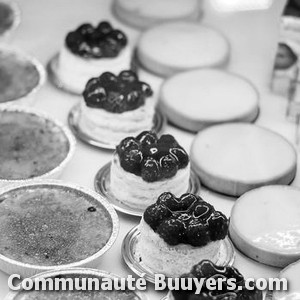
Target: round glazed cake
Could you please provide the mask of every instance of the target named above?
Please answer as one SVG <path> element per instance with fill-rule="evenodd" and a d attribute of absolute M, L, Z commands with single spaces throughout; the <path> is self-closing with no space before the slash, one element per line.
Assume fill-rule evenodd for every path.
<path fill-rule="evenodd" d="M 208 128 L 198 133 L 191 147 L 191 160 L 193 167 L 200 178 L 202 183 L 212 190 L 225 194 L 233 196 L 239 196 L 248 191 L 257 187 L 273 184 L 288 184 L 295 178 L 297 163 L 297 155 L 293 146 L 279 134 L 255 125 L 243 123 L 228 123 L 230 124 L 216 125 Z"/>
<path fill-rule="evenodd" d="M 155 109 L 155 103 L 152 96 L 153 92 L 149 85 L 139 80 L 136 74 L 132 71 L 122 71 L 118 76 L 108 72 L 104 73 L 98 78 L 93 78 L 89 80 L 83 93 L 83 101 L 81 101 L 81 115 L 79 121 L 79 127 L 89 135 L 101 141 L 109 144 L 118 145 L 123 138 L 132 135 L 136 135 L 142 131 L 149 130 L 153 127 L 153 121 Z"/>
<path fill-rule="evenodd" d="M 113 4 L 113 9 L 116 15 L 120 20 L 129 25 L 135 27 L 142 29 L 148 28 L 153 26 L 158 23 L 170 21 L 175 20 L 194 20 L 198 19 L 201 13 L 200 2 L 196 0 L 153 0 L 150 2 L 146 0 L 133 1 L 123 0 L 115 0 Z"/>
<path fill-rule="evenodd" d="M 95 27 L 90 24 L 83 24 L 66 36 L 65 43 L 59 54 L 58 65 L 56 72 L 57 77 L 64 86 L 66 88 L 73 92 L 80 94 L 83 92 L 86 84 L 90 78 L 98 76 L 104 72 L 108 71 L 118 73 L 123 70 L 130 69 L 131 63 L 131 53 L 126 36 L 122 31 L 113 28 L 109 22 L 101 22 Z"/>
<path fill-rule="evenodd" d="M 227 267 L 221 267 L 214 264 L 208 260 L 203 260 L 194 266 L 189 273 L 181 275 L 181 279 L 197 279 L 199 280 L 204 279 L 203 287 L 202 288 L 200 294 L 197 294 L 195 287 L 192 291 L 188 290 L 188 291 L 180 289 L 178 290 L 170 291 L 168 295 L 168 300 L 227 300 L 231 299 L 238 300 L 262 300 L 263 298 L 262 292 L 257 289 L 253 284 L 252 286 L 253 290 L 247 289 L 245 285 L 245 280 L 241 273 L 237 269 L 233 267 L 225 266 Z M 222 290 L 209 290 L 206 286 L 209 280 L 219 278 L 220 279 L 225 279 L 222 283 Z M 234 279 L 236 286 L 234 290 L 226 283 L 230 279 Z"/>
<path fill-rule="evenodd" d="M 155 202 L 158 196 L 165 191 L 169 191 L 177 195 L 187 192 L 189 187 L 190 170 L 189 159 L 188 155 L 185 151 L 171 135 L 162 135 L 159 139 L 154 132 L 145 131 L 140 134 L 136 138 L 132 137 L 125 138 L 117 147 L 112 159 L 110 174 L 110 180 L 111 190 L 114 196 L 119 200 L 134 208 L 145 208 Z"/>
<path fill-rule="evenodd" d="M 191 131 L 197 132 L 205 127 L 219 123 L 238 121 L 251 122 L 258 116 L 258 105 L 259 97 L 258 93 L 251 83 L 239 76 L 224 71 L 211 69 L 202 69 L 200 70 L 194 70 L 178 74 L 166 80 L 162 86 L 160 93 L 160 105 L 170 121 L 181 128 Z"/>
<path fill-rule="evenodd" d="M 230 235 L 232 240 L 237 248 L 251 258 L 265 264 L 278 267 L 284 267 L 300 259 L 300 221 L 299 217 L 300 211 L 299 201 L 300 197 L 300 190 L 294 187 L 284 186 L 266 186 L 248 192 L 239 198 L 232 209 L 230 225 Z"/>
<path fill-rule="evenodd" d="M 221 66 L 225 64 L 228 58 L 229 52 L 229 48 L 227 40 L 219 33 L 213 29 L 193 22 L 178 21 L 159 25 L 149 29 L 142 34 L 138 42 L 137 49 L 137 57 L 142 66 L 148 70 L 163 77 L 167 77 L 179 72 L 199 68 Z"/>

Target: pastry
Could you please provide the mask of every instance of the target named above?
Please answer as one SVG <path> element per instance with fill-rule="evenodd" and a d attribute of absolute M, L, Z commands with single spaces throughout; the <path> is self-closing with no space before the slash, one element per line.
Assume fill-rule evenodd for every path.
<path fill-rule="evenodd" d="M 300 221 L 299 217 L 300 211 L 299 200 L 300 194 L 300 190 L 294 187 L 282 186 L 268 186 L 259 188 L 246 193 L 238 199 L 232 210 L 230 222 L 230 235 L 232 240 L 237 248 L 251 258 L 265 264 L 282 268 L 300 259 Z"/>
<path fill-rule="evenodd" d="M 300 286 L 299 282 L 300 266 L 300 261 L 298 261 L 288 266 L 280 272 L 279 277 L 281 279 L 286 279 L 288 283 L 288 290 L 286 291 L 274 291 L 273 294 L 273 300 L 295 300 L 300 299 Z"/>
<path fill-rule="evenodd" d="M 200 178 L 201 182 L 209 188 L 215 191 L 232 196 L 239 196 L 248 191 L 254 188 L 266 185 L 275 184 L 289 184 L 295 177 L 297 165 L 297 155 L 293 146 L 279 134 L 255 125 L 243 123 L 227 123 L 229 124 L 216 125 L 199 132 L 192 144 L 191 151 L 191 162 L 194 169 Z"/>
<path fill-rule="evenodd" d="M 258 107 L 259 95 L 253 85 L 241 77 L 224 71 L 213 69 L 200 69 L 185 72 L 173 76 L 166 80 L 162 86 L 160 93 L 160 106 L 170 121 L 179 127 L 187 130 L 197 132 L 205 127 L 219 123 L 234 121 L 238 121 L 251 122 L 257 117 L 259 108 Z"/>
<path fill-rule="evenodd" d="M 149 71 L 161 76 L 166 77 L 182 71 L 206 67 L 215 67 L 224 65 L 227 61 L 229 53 L 229 48 L 227 40 L 218 32 L 211 28 L 192 22 L 179 21 L 162 24 L 149 29 L 142 34 L 138 42 L 137 49 L 137 57 L 141 65 Z"/>
<path fill-rule="evenodd" d="M 0 48 L 0 106 L 15 104 L 30 104 L 33 102 L 35 93 L 37 92 L 45 80 L 45 71 L 39 62 L 25 54 L 19 51 L 3 47 Z"/>
<path fill-rule="evenodd" d="M 74 291 L 67 290 L 53 291 L 45 290 L 47 291 L 33 291 L 35 290 L 27 291 L 23 290 L 16 292 L 10 292 L 4 300 L 76 300 L 123 300 L 145 300 L 145 298 L 139 295 L 140 293 L 126 289 L 123 291 L 114 289 L 110 291 L 98 288 L 96 284 L 92 284 L 95 287 L 93 291 L 72 290 Z M 102 283 L 104 286 L 108 282 L 121 278 L 119 276 L 99 270 L 93 269 L 72 268 L 68 270 L 62 270 L 46 272 L 38 275 L 33 279 L 39 278 L 39 279 L 43 278 L 47 280 L 52 278 L 55 282 L 56 278 L 66 279 L 66 283 L 70 279 L 76 282 L 77 278 L 79 279 L 78 285 L 84 287 L 85 283 L 82 279 L 86 279 L 87 287 L 90 280 L 98 279 L 100 288 Z"/>
<path fill-rule="evenodd" d="M 113 10 L 115 14 L 120 20 L 129 25 L 141 29 L 145 29 L 153 26 L 159 23 L 177 20 L 197 20 L 201 13 L 200 2 L 196 0 L 153 0 L 150 2 L 146 0 L 133 1 L 123 0 L 115 0 L 113 4 Z"/>
<path fill-rule="evenodd" d="M 79 188 L 50 181 L 44 181 L 39 183 L 25 184 L 1 190 L 0 217 L 0 236 L 1 240 L 0 251 L 0 267 L 4 272 L 30 275 L 42 271 L 71 266 L 88 265 L 93 265 L 93 261 L 99 258 L 116 237 L 117 224 L 116 215 L 112 208 L 98 196 L 93 193 Z"/>
<path fill-rule="evenodd" d="M 100 77 L 90 79 L 87 84 L 83 94 L 83 99 L 81 102 L 81 115 L 79 121 L 79 126 L 84 132 L 102 142 L 114 145 L 119 144 L 121 140 L 130 135 L 136 135 L 144 130 L 151 130 L 153 126 L 153 121 L 155 109 L 155 102 L 152 96 L 152 90 L 148 84 L 141 82 L 133 71 L 122 71 L 118 76 L 108 72 L 103 73 Z"/>
<path fill-rule="evenodd" d="M 176 198 L 172 193 L 166 192 L 159 196 L 157 202 L 149 206 L 145 211 L 139 226 L 140 233 L 140 237 L 137 248 L 143 264 L 149 267 L 154 273 L 163 274 L 169 277 L 177 277 L 184 273 L 189 272 L 193 265 L 203 259 L 208 259 L 216 261 L 220 250 L 221 241 L 226 238 L 228 227 L 228 219 L 220 212 L 215 210 L 213 206 L 206 202 L 199 196 L 191 194 L 183 194 L 180 198 Z"/>
<path fill-rule="evenodd" d="M 181 279 L 194 278 L 200 280 L 204 278 L 205 281 L 202 288 L 200 293 L 197 295 L 195 285 L 192 291 L 188 290 L 188 291 L 180 289 L 178 290 L 170 291 L 168 295 L 168 300 L 227 300 L 231 299 L 238 300 L 262 300 L 263 298 L 262 292 L 260 291 L 252 284 L 253 290 L 246 289 L 245 280 L 243 276 L 236 268 L 228 266 L 224 267 L 217 266 L 208 260 L 204 260 L 194 266 L 189 273 L 181 275 Z M 214 279 L 216 280 L 217 278 L 224 279 L 222 286 L 222 290 L 217 289 L 213 291 L 207 289 L 206 284 L 207 280 Z M 228 283 L 229 279 L 234 279 L 236 287 L 233 291 L 232 288 Z"/>
<path fill-rule="evenodd" d="M 165 191 L 171 192 L 178 196 L 188 191 L 190 174 L 190 167 L 188 154 L 185 151 L 171 135 L 162 135 L 159 139 L 154 132 L 144 131 L 135 138 L 131 137 L 125 138 L 117 147 L 112 159 L 110 175 L 111 193 L 119 200 L 134 208 L 145 208 L 155 202 L 160 194 Z"/>
<path fill-rule="evenodd" d="M 1 129 L 0 138 L 0 172 L 0 185 L 26 180 L 39 179 L 47 177 L 56 177 L 71 158 L 74 151 L 75 142 L 73 137 L 69 131 L 58 123 L 37 112 L 20 109 L 2 109 L 0 112 L 0 125 Z"/>
<path fill-rule="evenodd" d="M 16 3 L 12 1 L 4 0 L 0 0 L 0 39 L 7 36 L 7 35 L 19 25 L 20 21 L 20 12 L 18 7 Z"/>
<path fill-rule="evenodd" d="M 90 78 L 98 76 L 104 72 L 109 71 L 114 73 L 118 73 L 122 71 L 130 68 L 131 62 L 131 51 L 128 45 L 127 37 L 122 31 L 113 28 L 109 22 L 101 22 L 95 27 L 90 24 L 83 24 L 74 31 L 68 33 L 65 40 L 65 43 L 59 54 L 58 63 L 56 71 L 56 75 L 63 86 L 74 93 L 81 94 L 84 89 L 86 84 Z"/>

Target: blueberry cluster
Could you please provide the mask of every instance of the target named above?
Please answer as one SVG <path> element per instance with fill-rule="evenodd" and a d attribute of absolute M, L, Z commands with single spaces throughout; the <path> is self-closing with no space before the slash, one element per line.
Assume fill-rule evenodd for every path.
<path fill-rule="evenodd" d="M 87 84 L 83 93 L 84 99 L 88 107 L 105 109 L 110 112 L 117 113 L 134 110 L 145 104 L 145 99 L 153 94 L 151 87 L 146 83 L 139 81 L 138 76 L 133 71 L 127 70 L 129 71 L 123 71 L 117 76 L 109 72 L 105 72 L 99 77 L 90 79 Z"/>
<path fill-rule="evenodd" d="M 199 246 L 205 246 L 211 241 L 217 241 L 225 238 L 228 232 L 228 219 L 220 212 L 215 210 L 213 206 L 206 202 L 199 196 L 187 193 L 182 195 L 180 198 L 176 198 L 172 193 L 167 192 L 160 195 L 156 203 L 148 207 L 144 214 L 144 220 L 165 242 L 172 246 L 177 245 L 181 243 L 185 244 L 189 244 L 196 247 Z"/>
<path fill-rule="evenodd" d="M 150 131 L 145 131 L 136 137 L 137 138 L 131 137 L 126 138 L 115 148 L 120 159 L 120 163 L 123 169 L 138 176 L 140 176 L 147 182 L 153 182 L 169 178 L 175 176 L 178 170 L 184 168 L 188 165 L 189 161 L 188 155 L 185 151 L 171 135 L 162 135 L 159 139 L 156 134 Z"/>
<path fill-rule="evenodd" d="M 244 277 L 240 274 L 238 270 L 233 267 L 225 266 L 227 267 L 220 267 L 215 265 L 210 261 L 204 260 L 193 267 L 190 273 L 182 275 L 181 278 L 195 278 L 199 279 L 204 278 L 205 280 L 200 294 L 195 294 L 196 288 L 194 285 L 192 291 L 182 290 L 177 291 L 177 290 L 172 291 L 172 294 L 175 300 L 230 300 L 228 299 L 237 300 L 263 300 L 262 292 L 260 291 L 253 285 L 253 290 L 247 289 L 245 286 L 245 282 Z M 207 289 L 206 282 L 211 278 L 218 279 L 216 278 L 225 279 L 222 283 L 222 289 L 217 289 L 213 291 Z M 234 279 L 236 286 L 235 290 L 229 290 L 227 282 L 225 282 L 229 279 Z"/>
<path fill-rule="evenodd" d="M 98 26 L 94 27 L 90 24 L 84 24 L 79 27 L 74 31 L 70 32 L 66 37 L 66 45 L 71 52 L 82 57 L 89 58 L 109 58 L 116 57 L 120 52 L 127 44 L 127 39 L 125 35 L 122 31 L 113 28 L 109 22 L 103 21 L 105 22 L 100 22 Z"/>

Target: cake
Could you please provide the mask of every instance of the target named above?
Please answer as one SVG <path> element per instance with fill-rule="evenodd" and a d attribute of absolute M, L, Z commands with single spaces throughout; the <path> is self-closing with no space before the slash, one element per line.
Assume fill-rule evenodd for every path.
<path fill-rule="evenodd" d="M 111 215 L 112 208 L 104 201 L 99 201 L 99 197 L 88 191 L 68 185 L 64 185 L 51 181 L 44 181 L 39 183 L 27 184 L 9 187 L 1 191 L 0 216 L 0 236 L 1 240 L 0 251 L 0 269 L 10 274 L 31 275 L 40 271 L 79 265 L 89 265 L 108 249 L 106 245 L 116 238 L 117 222 L 112 218 L 116 218 L 116 214 Z"/>
<path fill-rule="evenodd" d="M 89 80 L 83 93 L 83 99 L 80 106 L 81 114 L 79 121 L 79 127 L 86 133 L 96 139 L 114 146 L 118 145 L 123 138 L 132 135 L 136 135 L 144 130 L 151 130 L 153 126 L 153 121 L 155 109 L 155 102 L 152 96 L 152 90 L 149 85 L 143 82 L 139 81 L 138 76 L 132 71 L 122 71 L 119 75 L 115 75 L 109 72 L 105 72 L 100 76 Z"/>
<path fill-rule="evenodd" d="M 142 34 L 138 41 L 137 48 L 137 58 L 142 67 L 153 73 L 163 77 L 168 77 L 177 73 L 188 70 L 206 67 L 219 67 L 224 66 L 227 62 L 229 54 L 229 46 L 227 41 L 222 34 L 211 28 L 195 22 L 179 21 L 175 22 L 170 22 L 158 25 L 149 29 Z"/>
<path fill-rule="evenodd" d="M 45 78 L 45 73 L 43 67 L 35 60 L 20 51 L 1 46 L 0 51 L 0 106 L 15 104 L 30 104 L 34 99 L 34 95 L 44 82 Z"/>
<path fill-rule="evenodd" d="M 230 300 L 228 299 L 237 300 L 262 300 L 263 298 L 262 292 L 258 290 L 253 283 L 250 282 L 251 290 L 247 288 L 245 280 L 242 274 L 235 268 L 230 266 L 220 267 L 208 260 L 203 260 L 194 266 L 189 273 L 184 274 L 179 277 L 183 280 L 194 279 L 200 280 L 204 279 L 203 285 L 200 294 L 196 293 L 195 285 L 192 290 L 184 290 L 182 289 L 170 291 L 167 300 Z M 217 289 L 215 290 L 209 290 L 207 287 L 208 282 L 212 279 L 218 280 L 217 279 L 222 279 L 222 290 Z M 233 279 L 236 285 L 235 289 L 232 289 L 232 285 L 228 284 L 228 280 L 232 280 Z"/>
<path fill-rule="evenodd" d="M 200 69 L 185 72 L 175 75 L 167 79 L 163 84 L 160 91 L 160 107 L 172 123 L 179 127 L 190 131 L 197 132 L 209 126 L 220 123 L 236 121 L 251 122 L 257 117 L 259 108 L 258 109 L 259 94 L 253 85 L 245 79 L 237 75 L 220 70 L 214 69 Z"/>
<path fill-rule="evenodd" d="M 160 194 L 165 191 L 169 191 L 177 195 L 187 192 L 189 188 L 190 168 L 188 155 L 182 147 L 177 142 L 172 135 L 162 135 L 159 139 L 154 132 L 145 131 L 141 133 L 136 137 L 127 137 L 118 145 L 112 159 L 110 174 L 110 184 L 112 194 L 119 200 L 134 208 L 145 208 L 155 202 Z"/>
<path fill-rule="evenodd" d="M 141 29 L 145 29 L 153 26 L 159 23 L 177 20 L 197 20 L 202 12 L 201 13 L 200 2 L 196 0 L 153 0 L 150 2 L 146 0 L 135 1 L 121 0 L 115 0 L 113 4 L 113 10 L 116 16 L 122 21 L 126 24 Z"/>
<path fill-rule="evenodd" d="M 16 3 L 12 1 L 4 0 L 0 0 L 0 39 L 8 35 L 11 31 L 17 27 L 20 21 L 20 18 L 19 13 L 20 15 L 19 9 Z"/>
<path fill-rule="evenodd" d="M 95 27 L 90 24 L 83 24 L 74 31 L 69 32 L 66 37 L 64 45 L 59 53 L 58 63 L 56 73 L 57 78 L 66 89 L 78 94 L 82 93 L 86 84 L 90 78 L 98 76 L 104 72 L 108 71 L 118 73 L 123 70 L 129 69 L 131 65 L 131 51 L 128 45 L 127 37 L 122 31 L 113 28 L 109 22 L 104 21 Z"/>
<path fill-rule="evenodd" d="M 297 187 L 280 186 L 268 186 L 259 188 L 246 193 L 238 199 L 233 208 L 231 213 L 230 226 L 229 230 L 231 238 L 237 248 L 249 257 L 261 263 L 282 268 L 300 259 L 300 218 L 299 220 L 300 208 L 299 203 L 300 191 Z"/>
<path fill-rule="evenodd" d="M 279 277 L 279 279 L 286 279 L 288 283 L 288 290 L 286 291 L 274 291 L 273 294 L 273 300 L 296 300 L 300 298 L 300 286 L 299 282 L 300 266 L 300 261 L 298 261 L 288 266 L 280 272 Z"/>
<path fill-rule="evenodd" d="M 26 180 L 39 179 L 47 177 L 56 177 L 73 155 L 75 143 L 74 139 L 69 131 L 58 123 L 34 111 L 30 111 L 19 109 L 4 109 L 0 111 L 0 128 L 1 126 L 0 141 L 1 145 L 0 150 L 0 184 L 3 184 Z"/>
<path fill-rule="evenodd" d="M 163 274 L 169 277 L 178 277 L 183 273 L 189 272 L 193 265 L 203 259 L 209 259 L 214 261 L 217 259 L 220 248 L 221 241 L 226 238 L 228 227 L 228 219 L 220 212 L 215 210 L 213 206 L 206 202 L 199 196 L 191 194 L 184 194 L 177 199 L 172 193 L 166 192 L 159 196 L 157 201 L 146 209 L 139 226 L 140 234 L 140 238 L 137 247 L 142 263 L 150 268 L 154 273 Z"/>
<path fill-rule="evenodd" d="M 200 131 L 192 143 L 190 155 L 192 167 L 199 177 L 202 183 L 213 191 L 232 196 L 239 196 L 252 189 L 263 186 L 273 184 L 279 184 L 286 185 L 291 183 L 295 177 L 297 166 L 297 155 L 293 145 L 280 135 L 270 130 L 252 124 L 242 123 L 226 123 L 228 124 L 215 125 Z"/>

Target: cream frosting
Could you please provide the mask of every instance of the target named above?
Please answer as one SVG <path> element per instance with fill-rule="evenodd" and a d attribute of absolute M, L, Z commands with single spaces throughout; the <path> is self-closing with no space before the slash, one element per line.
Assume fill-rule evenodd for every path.
<path fill-rule="evenodd" d="M 140 255 L 143 263 L 156 273 L 162 273 L 170 277 L 178 277 L 183 274 L 189 272 L 194 265 L 204 259 L 206 259 L 214 261 L 219 251 L 221 241 L 211 242 L 203 247 L 195 247 L 185 244 L 181 244 L 174 246 L 169 245 L 156 233 L 152 229 L 142 218 L 139 226 L 140 234 L 139 242 L 137 245 L 137 254 Z"/>
<path fill-rule="evenodd" d="M 119 158 L 117 154 L 115 154 L 112 161 L 110 174 L 111 190 L 115 197 L 129 206 L 136 208 L 146 209 L 150 205 L 156 202 L 157 198 L 164 192 L 171 192 L 176 196 L 180 196 L 188 191 L 190 174 L 190 165 L 177 171 L 176 175 L 171 178 L 166 179 L 153 182 L 146 182 L 141 177 L 126 171 L 121 167 Z"/>
<path fill-rule="evenodd" d="M 64 45 L 59 54 L 58 63 L 57 74 L 58 78 L 65 87 L 70 90 L 78 94 L 82 93 L 89 79 L 100 76 L 103 72 L 109 72 L 117 74 L 124 70 L 130 69 L 131 65 L 131 51 L 129 46 L 122 50 L 118 56 L 114 58 L 102 58 L 98 59 L 90 58 L 83 58 L 79 56 L 75 55 L 68 50 Z"/>

